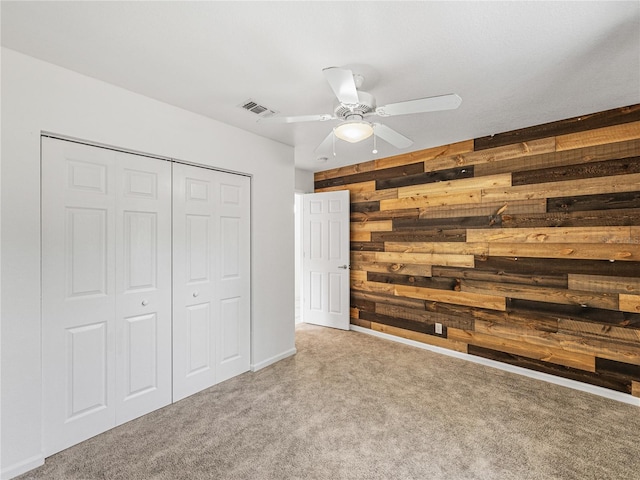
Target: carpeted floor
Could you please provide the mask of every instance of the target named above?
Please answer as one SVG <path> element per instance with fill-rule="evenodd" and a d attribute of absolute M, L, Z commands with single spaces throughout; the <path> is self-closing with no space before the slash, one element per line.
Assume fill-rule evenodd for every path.
<path fill-rule="evenodd" d="M 611 400 L 358 333 L 346 332 L 302 324 L 296 330 L 297 355 L 260 371 L 242 375 L 82 443 L 47 459 L 45 465 L 18 478 L 25 479 L 103 480 L 294 479 L 506 479 L 510 480 L 543 479 L 640 479 L 640 408 Z"/>

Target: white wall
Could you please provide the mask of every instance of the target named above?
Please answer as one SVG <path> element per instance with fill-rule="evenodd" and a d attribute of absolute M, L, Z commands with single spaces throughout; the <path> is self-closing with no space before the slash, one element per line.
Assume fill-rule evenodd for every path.
<path fill-rule="evenodd" d="M 8 478 L 42 463 L 41 444 L 40 266 L 40 132 L 47 131 L 105 144 L 245 173 L 252 175 L 252 368 L 257 369 L 294 353 L 294 219 L 292 213 L 294 182 L 293 148 L 43 62 L 2 48 L 2 169 L 1 204 L 2 210 L 1 267 L 1 409 L 2 478 Z"/>
<path fill-rule="evenodd" d="M 295 191 L 301 193 L 313 193 L 314 189 L 314 173 L 310 171 L 299 169 L 295 169 Z"/>

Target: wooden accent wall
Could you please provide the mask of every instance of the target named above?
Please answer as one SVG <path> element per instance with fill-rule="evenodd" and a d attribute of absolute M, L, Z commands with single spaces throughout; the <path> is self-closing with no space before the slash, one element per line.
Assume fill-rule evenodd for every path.
<path fill-rule="evenodd" d="M 351 190 L 351 322 L 359 326 L 628 393 L 640 397 L 640 104 L 619 109 L 315 173 L 315 191 Z M 442 324 L 442 334 L 436 334 L 436 324 Z"/>

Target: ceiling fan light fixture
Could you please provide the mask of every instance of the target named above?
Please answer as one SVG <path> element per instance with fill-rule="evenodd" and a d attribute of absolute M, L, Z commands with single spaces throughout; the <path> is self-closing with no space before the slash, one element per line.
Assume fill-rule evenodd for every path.
<path fill-rule="evenodd" d="M 352 143 L 356 143 L 370 137 L 373 133 L 373 127 L 370 123 L 362 121 L 354 121 L 352 122 L 347 122 L 340 125 L 334 129 L 335 136 L 340 139 Z"/>

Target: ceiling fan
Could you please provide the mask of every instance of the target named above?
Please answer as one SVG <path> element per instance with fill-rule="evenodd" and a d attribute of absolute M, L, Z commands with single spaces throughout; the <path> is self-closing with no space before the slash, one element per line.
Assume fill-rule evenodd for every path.
<path fill-rule="evenodd" d="M 373 135 L 387 142 L 397 148 L 406 148 L 412 145 L 413 141 L 384 124 L 369 122 L 368 118 L 374 116 L 385 117 L 418 113 L 455 109 L 461 104 L 462 99 L 456 94 L 450 94 L 417 99 L 380 106 L 376 106 L 375 96 L 359 89 L 364 81 L 364 77 L 347 69 L 335 67 L 330 67 L 322 70 L 338 101 L 335 106 L 333 114 L 324 114 L 289 116 L 278 116 L 264 117 L 259 121 L 273 123 L 293 123 L 318 121 L 341 120 L 341 123 L 332 130 L 321 144 L 317 147 L 316 151 L 326 150 L 337 138 L 353 143 L 359 142 Z"/>

